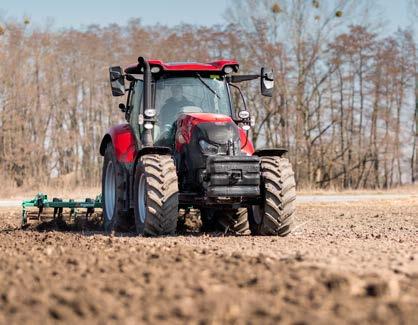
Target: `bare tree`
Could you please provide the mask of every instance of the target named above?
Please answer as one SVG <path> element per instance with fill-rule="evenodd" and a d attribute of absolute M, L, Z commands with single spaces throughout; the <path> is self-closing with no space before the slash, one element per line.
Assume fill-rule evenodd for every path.
<path fill-rule="evenodd" d="M 107 77 L 107 67 L 116 64 L 126 65 L 136 61 L 139 54 L 169 60 L 208 61 L 228 57 L 240 60 L 243 72 L 253 72 L 261 66 L 270 67 L 275 71 L 276 89 L 272 99 L 260 97 L 257 83 L 242 84 L 249 108 L 256 119 L 256 126 L 250 131 L 256 146 L 286 146 L 289 150 L 300 186 L 337 187 L 388 187 L 397 185 L 406 180 L 410 169 L 416 169 L 416 121 L 411 122 L 411 115 L 417 119 L 418 109 L 413 112 L 409 98 L 413 94 L 416 58 L 413 33 L 404 30 L 384 39 L 364 25 L 348 26 L 350 12 L 356 8 L 355 1 L 297 1 L 244 0 L 227 12 L 230 24 L 225 26 L 201 27 L 190 25 L 181 25 L 171 28 L 159 25 L 144 27 L 138 19 L 131 20 L 124 27 L 114 24 L 103 27 L 92 25 L 82 31 L 72 29 L 57 31 L 41 28 L 28 29 L 27 24 L 11 21 L 2 24 L 0 32 L 0 166 L 5 182 L 16 185 L 50 183 L 68 177 L 81 185 L 97 185 L 100 180 L 101 157 L 97 154 L 101 138 L 110 125 L 124 120 L 117 108 L 118 101 L 111 97 Z"/>

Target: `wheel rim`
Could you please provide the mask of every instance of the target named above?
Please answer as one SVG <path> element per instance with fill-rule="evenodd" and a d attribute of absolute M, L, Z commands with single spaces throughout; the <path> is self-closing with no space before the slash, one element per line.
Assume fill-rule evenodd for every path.
<path fill-rule="evenodd" d="M 105 216 L 107 220 L 111 220 L 113 216 L 115 204 L 116 192 L 115 179 L 115 175 L 114 166 L 112 161 L 109 161 L 109 162 L 106 169 L 105 186 L 105 205 L 106 211 Z"/>
<path fill-rule="evenodd" d="M 146 198 L 145 200 L 146 192 L 146 176 L 143 174 L 141 174 L 139 182 L 138 195 L 138 202 L 139 218 L 141 223 L 145 223 L 146 213 Z"/>

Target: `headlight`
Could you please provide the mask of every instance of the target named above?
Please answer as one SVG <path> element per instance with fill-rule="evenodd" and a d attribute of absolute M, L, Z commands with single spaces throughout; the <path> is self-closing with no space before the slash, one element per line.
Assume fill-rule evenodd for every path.
<path fill-rule="evenodd" d="M 199 143 L 200 146 L 203 153 L 204 154 L 209 155 L 213 155 L 218 154 L 218 146 L 214 145 L 209 143 L 204 140 L 200 140 Z"/>
<path fill-rule="evenodd" d="M 154 109 L 146 109 L 144 112 L 145 116 L 150 117 L 154 117 L 156 114 L 156 110 Z"/>
<path fill-rule="evenodd" d="M 248 111 L 242 110 L 243 111 L 239 111 L 238 116 L 242 119 L 248 119 L 250 117 L 250 113 Z"/>
<path fill-rule="evenodd" d="M 229 74 L 233 72 L 233 67 L 231 66 L 225 66 L 223 69 L 225 74 Z"/>
<path fill-rule="evenodd" d="M 155 66 L 151 67 L 150 71 L 152 72 L 150 73 L 159 73 L 161 69 L 159 66 Z"/>

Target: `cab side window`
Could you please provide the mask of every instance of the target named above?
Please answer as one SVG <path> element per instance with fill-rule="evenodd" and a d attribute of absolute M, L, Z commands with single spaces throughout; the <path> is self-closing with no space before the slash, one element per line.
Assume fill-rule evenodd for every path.
<path fill-rule="evenodd" d="M 141 80 L 136 80 L 134 86 L 133 84 L 132 92 L 129 105 L 130 105 L 130 124 L 134 127 L 134 131 L 135 135 L 139 141 L 139 135 L 142 130 L 142 125 L 138 124 L 139 120 L 139 116 L 142 110 L 142 106 L 143 100 L 142 101 L 143 87 L 143 81 Z"/>
<path fill-rule="evenodd" d="M 130 102 L 132 112 L 137 112 L 138 114 L 141 112 L 142 104 L 143 83 L 143 81 L 141 80 L 137 80 L 136 79 L 135 84 L 133 87 L 133 92 L 131 98 L 131 104 Z"/>

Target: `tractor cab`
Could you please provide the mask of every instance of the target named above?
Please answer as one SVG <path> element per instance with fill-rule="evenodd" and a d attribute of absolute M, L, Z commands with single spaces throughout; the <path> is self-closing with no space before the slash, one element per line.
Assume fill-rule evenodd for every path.
<path fill-rule="evenodd" d="M 159 60 L 149 60 L 149 73 L 147 77 L 142 61 L 128 67 L 124 70 L 126 78 L 130 83 L 128 90 L 128 105 L 121 104 L 121 108 L 126 114 L 129 123 L 131 116 L 137 120 L 139 125 L 136 133 L 139 134 L 147 129 L 152 129 L 152 145 L 174 145 L 172 134 L 175 127 L 175 122 L 180 115 L 190 113 L 205 113 L 228 116 L 236 121 L 240 121 L 245 130 L 249 130 L 250 115 L 247 111 L 243 95 L 243 112 L 235 116 L 231 99 L 231 87 L 237 88 L 233 83 L 259 78 L 261 75 L 231 76 L 231 72 L 237 72 L 239 68 L 238 62 L 231 60 L 220 60 L 208 64 L 194 63 L 165 63 Z M 112 93 L 116 96 L 121 96 L 126 92 L 121 67 L 111 67 Z M 265 74 L 262 84 L 262 93 L 267 96 L 271 96 L 273 85 L 272 75 Z M 149 89 L 149 94 L 144 93 L 144 89 Z M 144 102 L 150 107 L 144 108 Z M 135 123 L 131 126 L 136 129 Z M 137 141 L 141 144 L 145 141 Z"/>
<path fill-rule="evenodd" d="M 188 209 L 192 207 L 200 210 L 202 219 L 215 221 L 214 211 L 230 211 L 232 221 L 237 217 L 248 218 L 249 207 L 259 207 L 253 215 L 264 215 L 265 190 L 261 177 L 264 156 L 274 156 L 279 158 L 287 151 L 283 149 L 255 150 L 248 134 L 252 121 L 241 89 L 235 84 L 260 78 L 261 94 L 272 97 L 274 83 L 272 73 L 266 73 L 263 67 L 260 74 L 238 75 L 239 63 L 233 60 L 220 60 L 209 63 L 168 63 L 158 60 L 149 60 L 139 57 L 138 63 L 127 67 L 123 72 L 121 67 L 110 67 L 110 79 L 113 96 L 123 96 L 127 92 L 126 104 L 119 105 L 128 123 L 111 128 L 103 139 L 100 150 L 105 159 L 103 173 L 103 192 L 105 223 L 109 229 L 128 220 L 128 216 L 133 214 L 138 232 L 152 234 L 172 233 L 179 208 Z M 231 88 L 238 89 L 243 104 L 237 112 L 234 108 L 231 97 Z M 263 224 L 260 218 L 258 227 Z M 125 81 L 130 82 L 126 88 Z M 164 222 L 170 220 L 169 226 Z"/>

